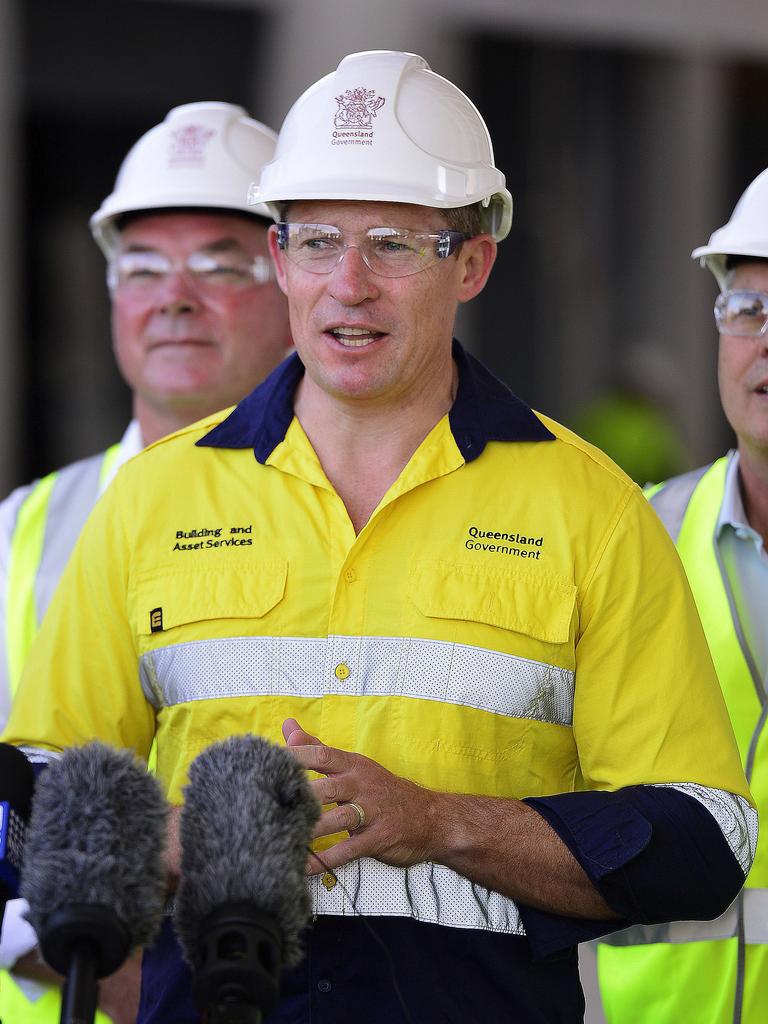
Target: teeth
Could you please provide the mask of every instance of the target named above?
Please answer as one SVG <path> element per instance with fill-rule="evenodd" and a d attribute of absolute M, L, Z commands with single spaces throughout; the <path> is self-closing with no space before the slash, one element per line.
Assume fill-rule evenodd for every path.
<path fill-rule="evenodd" d="M 331 332 L 337 340 L 347 347 L 363 347 L 376 337 L 377 333 L 368 329 L 352 327 L 340 327 L 331 330 Z"/>

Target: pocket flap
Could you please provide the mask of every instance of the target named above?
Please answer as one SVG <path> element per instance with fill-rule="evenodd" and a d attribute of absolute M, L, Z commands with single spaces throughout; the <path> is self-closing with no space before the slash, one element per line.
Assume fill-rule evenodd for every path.
<path fill-rule="evenodd" d="M 417 564 L 412 571 L 411 599 L 421 613 L 429 617 L 481 622 L 526 635 L 548 643 L 564 643 L 568 641 L 576 596 L 576 586 L 543 574 L 529 574 L 462 565 L 439 561 Z"/>
<path fill-rule="evenodd" d="M 191 623 L 213 619 L 242 618 L 260 618 L 276 606 L 283 598 L 287 575 L 287 561 L 283 560 L 250 561 L 241 565 L 228 562 L 226 567 L 201 570 L 164 570 L 145 574 L 136 584 L 136 606 L 137 632 L 142 635 Z"/>

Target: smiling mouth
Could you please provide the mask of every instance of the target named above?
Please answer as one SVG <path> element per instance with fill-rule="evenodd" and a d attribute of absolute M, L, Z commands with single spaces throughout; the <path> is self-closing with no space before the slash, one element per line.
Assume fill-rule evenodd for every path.
<path fill-rule="evenodd" d="M 331 334 L 339 343 L 348 348 L 361 348 L 384 336 L 384 332 L 378 332 L 370 329 L 351 327 L 338 327 L 329 330 L 327 333 Z"/>
<path fill-rule="evenodd" d="M 200 338 L 175 338 L 173 339 L 160 339 L 156 340 L 151 344 L 150 348 L 175 348 L 192 346 L 195 347 L 206 347 L 212 344 L 208 339 Z"/>

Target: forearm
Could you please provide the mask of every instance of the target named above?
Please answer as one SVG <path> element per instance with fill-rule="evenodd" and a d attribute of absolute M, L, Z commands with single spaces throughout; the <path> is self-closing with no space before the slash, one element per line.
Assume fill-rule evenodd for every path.
<path fill-rule="evenodd" d="M 165 864 L 167 876 L 167 889 L 169 893 L 175 892 L 179 882 L 181 859 L 180 824 L 182 809 L 181 805 L 172 805 L 167 816 L 166 831 Z"/>
<path fill-rule="evenodd" d="M 287 742 L 301 764 L 321 774 L 311 785 L 320 803 L 327 806 L 315 829 L 315 838 L 349 830 L 351 835 L 324 852 L 322 858 L 310 857 L 309 870 L 314 873 L 331 869 L 359 857 L 370 857 L 391 865 L 405 867 L 424 862 L 442 864 L 473 882 L 530 907 L 553 914 L 600 921 L 616 920 L 616 915 L 599 894 L 573 854 L 554 828 L 533 808 L 518 800 L 447 793 L 430 789 L 393 774 L 367 757 L 330 748 L 303 731 L 295 720 L 289 719 L 284 725 Z M 364 811 L 363 828 L 355 810 L 357 805 Z"/>
<path fill-rule="evenodd" d="M 518 800 L 429 792 L 426 833 L 431 837 L 432 848 L 428 859 L 451 868 L 470 880 L 519 902 L 556 914 L 602 920 L 616 919 L 617 915 L 599 894 L 580 865 L 553 829 L 533 808 Z"/>
<path fill-rule="evenodd" d="M 16 962 L 11 971 L 12 974 L 18 977 L 50 985 L 60 985 L 63 980 L 61 976 L 42 961 L 38 947 L 22 955 Z"/>
<path fill-rule="evenodd" d="M 614 791 L 590 790 L 517 800 L 437 792 L 397 776 L 365 756 L 325 746 L 290 718 L 284 725 L 287 742 L 300 763 L 320 775 L 310 783 L 324 810 L 315 829 L 315 839 L 348 830 L 349 836 L 309 860 L 309 871 L 318 874 L 365 856 L 399 868 L 426 862 L 442 864 L 468 879 L 517 902 L 535 956 L 542 956 L 631 923 L 712 918 L 722 912 L 737 895 L 753 856 L 754 814 L 743 796 L 697 787 L 698 797 L 672 786 L 639 785 Z M 721 829 L 717 817 L 734 823 L 735 838 Z"/>

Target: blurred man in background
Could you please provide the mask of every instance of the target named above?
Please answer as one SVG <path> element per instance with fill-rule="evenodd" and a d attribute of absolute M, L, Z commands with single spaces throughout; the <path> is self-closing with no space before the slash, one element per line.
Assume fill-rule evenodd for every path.
<path fill-rule="evenodd" d="M 121 441 L 99 454 L 70 465 L 12 493 L 0 507 L 0 722 L 4 723 L 26 656 L 85 519 L 121 464 L 159 438 L 238 401 L 274 368 L 291 346 L 285 301 L 274 280 L 267 242 L 268 210 L 246 204 L 251 178 L 272 155 L 276 137 L 270 128 L 248 117 L 244 109 L 227 103 L 201 102 L 177 107 L 133 146 L 120 169 L 114 190 L 91 219 L 92 233 L 107 258 L 113 344 L 117 364 L 132 393 L 133 417 Z M 0 1018 L 7 1024 L 51 1024 L 59 1019 L 59 992 L 39 979 L 52 978 L 39 963 L 33 931 L 21 917 L 24 901 L 13 901 L 6 911 L 0 946 L 0 964 L 15 971 L 0 978 Z M 102 1006 L 118 1024 L 135 1020 L 138 970 L 126 968 L 102 986 Z"/>
<path fill-rule="evenodd" d="M 714 275 L 720 287 L 714 310 L 719 337 L 718 381 L 723 410 L 736 435 L 737 448 L 710 465 L 666 481 L 649 492 L 650 499 L 674 540 L 683 559 L 711 648 L 753 796 L 762 815 L 768 814 L 768 730 L 766 726 L 768 666 L 768 377 L 768 169 L 746 189 L 727 224 L 713 233 L 708 244 L 692 252 Z M 611 937 L 611 945 L 599 945 L 598 966 L 603 1003 L 609 1024 L 694 1022 L 758 1024 L 768 1019 L 768 844 L 761 843 L 744 889 L 725 914 L 713 921 L 632 928 Z"/>

